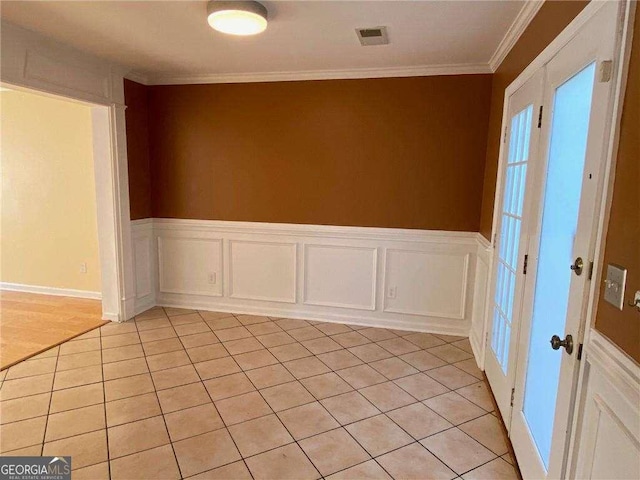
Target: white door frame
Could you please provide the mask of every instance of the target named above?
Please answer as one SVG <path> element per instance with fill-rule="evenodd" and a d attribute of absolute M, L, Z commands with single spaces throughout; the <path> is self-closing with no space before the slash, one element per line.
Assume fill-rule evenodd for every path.
<path fill-rule="evenodd" d="M 93 144 L 96 185 L 97 218 L 102 287 L 103 319 L 122 322 L 134 316 L 135 291 L 130 219 L 123 77 L 126 70 L 58 43 L 33 32 L 3 21 L 0 29 L 2 49 L 0 60 L 0 82 L 14 87 L 65 98 L 92 106 Z"/>
<path fill-rule="evenodd" d="M 608 135 L 607 161 L 604 170 L 603 189 L 601 195 L 594 254 L 594 269 L 590 293 L 590 300 L 584 324 L 583 346 L 585 350 L 582 355 L 592 352 L 593 336 L 597 340 L 601 337 L 594 329 L 599 298 L 600 287 L 604 269 L 599 267 L 604 255 L 612 201 L 620 131 L 620 126 L 626 90 L 630 57 L 636 19 L 637 3 L 632 1 L 625 0 L 626 7 L 620 28 L 619 51 L 619 59 L 618 64 L 614 66 L 614 87 L 613 102 Z M 579 367 L 577 387 L 575 394 L 574 413 L 570 426 L 568 450 L 565 473 L 567 478 L 574 479 L 579 468 L 577 463 L 580 452 L 582 435 L 581 429 L 583 417 L 585 413 L 581 407 L 587 388 L 587 382 L 589 366 L 583 361 Z"/>
<path fill-rule="evenodd" d="M 582 336 L 588 335 L 587 325 L 593 325 L 597 306 L 600 279 L 602 274 L 600 265 L 604 252 L 604 242 L 612 194 L 613 180 L 611 173 L 615 165 L 615 155 L 617 151 L 620 119 L 626 84 L 635 10 L 635 4 L 630 0 L 615 2 L 620 4 L 618 37 L 615 50 L 616 56 L 612 73 L 613 91 L 607 122 L 606 155 L 598 204 L 599 217 L 596 227 L 596 243 L 593 260 L 594 264 L 593 279 L 589 288 L 587 311 L 580 328 L 577 344 L 583 344 Z M 554 57 L 607 2 L 591 2 L 576 17 L 505 90 L 501 134 L 509 121 L 509 98 L 540 69 Z M 491 240 L 492 252 L 495 256 L 495 242 L 499 220 L 496 212 L 500 211 L 500 200 L 502 196 L 502 177 L 507 159 L 508 145 L 500 141 L 499 156 Z M 486 300 L 484 347 L 485 357 L 489 354 L 488 341 L 491 323 L 490 310 L 495 283 L 495 273 L 492 260 L 489 275 L 491 281 Z M 580 398 L 584 366 L 580 363 L 577 379 L 577 390 L 574 400 L 574 408 Z M 574 435 L 579 422 L 580 412 L 571 412 L 568 421 Z M 567 465 L 571 465 L 572 455 L 576 448 L 576 440 L 572 434 L 567 453 Z"/>

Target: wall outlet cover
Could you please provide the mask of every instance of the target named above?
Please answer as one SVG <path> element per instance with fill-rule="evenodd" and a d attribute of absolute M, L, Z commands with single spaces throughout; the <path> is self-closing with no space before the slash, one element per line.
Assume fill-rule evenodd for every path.
<path fill-rule="evenodd" d="M 609 264 L 607 267 L 607 273 L 605 283 L 604 300 L 621 310 L 623 309 L 624 303 L 624 296 L 627 272 L 626 268 L 613 264 Z"/>

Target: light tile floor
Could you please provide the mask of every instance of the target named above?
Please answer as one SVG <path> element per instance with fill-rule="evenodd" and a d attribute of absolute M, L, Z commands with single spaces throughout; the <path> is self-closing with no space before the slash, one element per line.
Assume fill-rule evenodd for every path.
<path fill-rule="evenodd" d="M 318 479 L 396 478 L 401 479 L 517 479 L 490 395 L 470 351 L 468 340 L 456 337 L 319 322 L 154 307 L 127 324 L 109 324 L 0 372 L 0 452 L 4 455 L 72 455 L 75 480 L 122 479 Z"/>

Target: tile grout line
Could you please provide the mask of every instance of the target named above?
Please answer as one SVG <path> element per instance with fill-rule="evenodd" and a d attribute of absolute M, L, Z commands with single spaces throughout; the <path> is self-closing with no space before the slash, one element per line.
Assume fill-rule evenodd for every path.
<path fill-rule="evenodd" d="M 342 429 L 346 431 L 349 436 L 365 451 L 370 458 L 369 459 L 352 466 L 346 468 L 342 470 L 340 470 L 336 472 L 333 472 L 329 475 L 332 475 L 339 472 L 339 471 L 343 471 L 353 467 L 362 464 L 360 463 L 365 463 L 371 460 L 375 461 L 379 466 L 393 478 L 393 476 L 385 469 L 384 468 L 376 459 L 380 456 L 388 454 L 412 444 L 418 444 L 423 448 L 426 450 L 436 458 L 444 465 L 448 468 L 457 476 L 457 472 L 447 465 L 440 457 L 436 455 L 428 449 L 428 448 L 421 444 L 421 441 L 433 435 L 435 435 L 443 432 L 444 431 L 450 430 L 456 428 L 457 430 L 457 425 L 453 424 L 450 428 L 435 433 L 426 437 L 421 440 L 417 440 L 403 428 L 399 425 L 391 418 L 386 413 L 403 408 L 410 405 L 404 405 L 395 409 L 392 409 L 385 412 L 380 410 L 376 407 L 376 409 L 378 409 L 380 413 L 373 415 L 369 417 L 352 422 L 348 424 L 343 425 L 339 422 L 337 418 L 334 417 L 332 413 L 328 410 L 326 408 L 321 402 L 321 400 L 316 397 L 313 393 L 309 391 L 306 387 L 301 381 L 307 378 L 312 378 L 318 376 L 324 375 L 324 374 L 320 374 L 313 376 L 301 378 L 297 378 L 287 367 L 286 365 L 285 365 L 281 362 L 280 364 L 286 368 L 296 379 L 297 383 L 300 383 L 308 392 L 315 400 L 315 401 L 319 403 L 328 414 L 336 421 L 339 426 L 334 429 L 333 429 L 310 436 L 303 439 L 301 440 L 305 440 L 308 438 L 312 438 L 326 433 L 330 431 L 338 430 Z M 396 426 L 402 430 L 410 437 L 412 441 L 409 444 L 401 446 L 396 449 L 391 450 L 380 455 L 376 457 L 373 457 L 369 452 L 351 433 L 346 427 L 353 424 L 372 418 L 373 418 L 380 415 L 383 415 L 388 419 Z M 406 378 L 407 376 L 411 376 L 419 373 L 423 373 L 421 370 L 416 373 L 411 374 L 404 377 L 400 377 L 396 379 L 389 379 L 382 373 L 378 371 L 382 376 L 388 379 L 387 382 L 380 382 L 382 383 L 372 385 L 372 386 L 379 385 L 383 383 L 391 382 L 392 383 L 397 386 L 403 390 L 401 386 L 395 384 L 394 380 L 397 380 L 401 378 Z M 328 373 L 332 372 L 339 375 L 339 374 L 330 367 L 324 362 L 322 362 L 322 360 L 318 358 L 317 354 L 313 354 L 313 352 L 311 352 L 313 357 L 318 359 L 319 360 L 330 369 L 330 372 L 326 372 L 325 374 Z M 299 445 L 298 440 L 295 440 L 295 438 L 291 435 L 286 426 L 286 425 L 283 424 L 284 428 L 288 431 L 291 436 L 296 442 L 304 453 L 305 453 L 306 456 L 306 451 Z M 412 398 L 417 401 L 415 402 L 421 404 L 423 403 L 419 400 L 412 395 L 408 392 L 404 391 Z M 401 358 L 397 355 L 392 353 L 392 352 L 388 352 L 393 356 L 388 358 Z M 294 406 L 296 407 L 291 407 L 291 409 L 301 406 L 307 405 L 314 402 L 305 403 L 305 404 Z M 363 364 L 370 366 L 368 361 Z M 437 412 L 433 412 L 437 415 L 441 418 L 442 418 Z M 282 424 L 282 422 L 276 412 L 276 415 L 280 421 Z M 422 350 L 426 351 L 426 349 L 419 348 L 421 349 L 417 351 L 422 351 Z M 361 396 L 362 394 L 358 391 L 360 390 L 353 390 L 356 392 L 360 393 Z M 452 365 L 451 363 L 447 362 L 446 365 Z M 320 354 L 325 353 L 330 353 L 330 351 L 328 352 L 324 352 L 320 353 Z M 307 456 L 312 463 L 313 465 L 313 461 Z M 372 342 L 372 343 L 377 345 L 377 342 Z M 374 366 L 370 368 L 372 368 L 377 371 Z M 358 357 L 360 360 L 364 362 L 365 361 Z M 338 395 L 334 395 L 334 396 L 338 396 L 342 394 L 336 394 Z M 385 348 L 379 345 L 377 346 L 379 346 L 384 349 Z M 440 383 L 436 381 L 438 380 L 432 379 L 438 383 Z M 449 389 L 449 391 L 453 391 L 455 390 Z M 302 344 L 304 346 L 299 340 L 298 343 Z M 342 347 L 346 350 L 349 350 L 344 347 Z M 496 458 L 493 458 L 493 459 L 489 461 L 492 461 Z M 354 388 L 351 384 L 350 387 Z M 261 394 L 260 390 L 257 391 Z M 331 398 L 331 396 L 329 397 L 324 397 L 327 398 Z M 464 431 L 463 433 L 468 436 Z M 330 335 L 326 337 L 330 338 Z M 398 338 L 403 338 L 399 336 L 398 336 Z M 446 362 L 446 360 L 442 359 L 442 360 Z M 286 409 L 282 411 L 286 411 L 288 409 Z M 302 357 L 305 358 L 310 358 L 308 357 Z M 293 382 L 288 382 L 291 383 L 295 383 Z M 362 388 L 366 388 L 368 387 L 364 387 Z M 346 392 L 344 393 L 348 393 L 350 392 Z M 412 403 L 411 405 L 416 403 Z M 489 414 L 491 413 L 487 413 L 485 414 Z M 476 441 L 475 439 L 472 440 Z M 412 352 L 407 352 L 410 353 Z M 440 367 L 435 367 L 438 368 Z M 478 382 L 473 382 L 476 383 Z M 449 387 L 444 387 L 447 388 Z M 460 387 L 463 388 L 465 387 Z M 475 417 L 478 418 L 480 417 Z M 468 420 L 471 421 L 473 420 Z M 245 422 L 240 422 L 243 423 Z M 275 447 L 278 448 L 280 447 Z M 266 452 L 261 452 L 264 453 Z M 317 465 L 316 468 L 317 470 Z"/>
<path fill-rule="evenodd" d="M 182 473 L 173 444 L 166 421 L 166 420 L 158 394 L 158 391 L 156 387 L 156 383 L 151 372 L 144 349 L 141 344 L 141 348 L 143 351 L 143 357 L 148 369 L 152 384 L 154 388 L 154 392 L 160 413 L 159 416 L 161 416 L 165 429 L 167 436 L 168 441 L 174 456 L 174 459 L 176 463 L 176 467 L 181 478 L 183 477 Z M 136 331 L 139 337 L 140 337 L 140 332 L 136 323 Z M 164 445 L 160 445 L 152 448 L 158 448 Z M 142 338 L 140 338 L 140 343 L 142 344 Z M 166 314 L 166 310 L 163 308 L 164 313 Z M 139 453 L 138 451 L 133 453 Z M 134 320 L 135 323 L 135 317 Z"/>
<path fill-rule="evenodd" d="M 105 427 L 105 429 L 107 461 L 107 466 L 108 478 L 111 479 L 111 458 L 109 438 L 109 429 L 107 417 L 107 409 L 106 404 L 107 404 L 105 383 L 104 380 L 104 362 L 101 366 L 102 381 L 103 401 Z M 102 346 L 102 332 L 100 329 L 100 356 L 101 360 L 103 359 Z"/>
<path fill-rule="evenodd" d="M 240 457 L 247 471 L 253 480 L 255 478 L 248 465 L 229 429 L 227 424 L 223 417 L 220 413 L 213 399 L 209 390 L 204 383 L 200 374 L 192 361 L 192 366 L 193 366 L 204 388 L 212 403 L 213 407 L 216 411 L 223 425 L 223 427 L 226 431 Z M 233 461 L 226 464 L 220 465 L 209 470 L 205 470 L 204 472 L 198 472 L 197 474 L 203 473 L 217 469 L 236 462 L 237 461 Z M 207 327 L 211 330 L 215 337 L 219 339 L 209 324 L 205 321 Z M 229 353 L 224 345 L 221 346 Z M 198 311 L 199 316 L 204 319 Z M 209 433 L 208 431 L 203 434 Z M 192 359 L 189 357 L 190 361 Z M 182 343 L 182 340 L 179 341 Z"/>
<path fill-rule="evenodd" d="M 330 370 L 329 372 L 322 373 L 314 375 L 307 377 L 302 377 L 299 379 L 294 376 L 294 380 L 289 381 L 278 384 L 271 385 L 263 388 L 270 388 L 273 386 L 284 385 L 282 384 L 291 383 L 297 381 L 301 383 L 300 380 L 305 380 L 317 377 L 324 375 L 328 373 L 334 373 L 340 376 L 339 372 L 348 368 L 354 368 L 352 367 L 348 367 L 344 369 L 335 370 L 331 369 L 331 367 L 327 365 Z M 359 391 L 360 389 L 367 388 L 370 386 L 380 385 L 384 383 L 390 383 L 390 382 L 395 384 L 395 381 L 404 378 L 422 373 L 424 373 L 429 370 L 425 370 L 425 371 L 409 374 L 403 377 L 399 377 L 394 379 L 390 379 L 386 376 L 387 380 L 378 383 L 363 387 L 359 389 L 356 388 L 351 385 L 352 391 Z M 211 380 L 215 379 L 222 378 L 240 373 L 246 374 L 246 372 L 275 365 L 276 364 L 268 365 L 261 367 L 257 367 L 252 369 L 244 370 L 239 371 L 241 372 L 236 372 L 215 377 L 208 378 L 207 380 Z M 171 369 L 181 367 L 179 366 L 170 367 L 163 369 L 158 370 L 151 372 L 150 370 L 144 373 L 121 377 L 115 379 L 107 380 L 109 381 L 118 380 L 122 378 L 129 378 L 133 376 L 143 375 L 147 373 L 151 374 L 157 372 Z M 134 398 L 132 397 L 147 395 L 143 393 L 144 394 L 137 394 L 112 400 L 112 401 L 116 401 L 123 400 L 129 398 Z M 72 387 L 68 387 L 65 389 L 59 389 L 58 391 L 68 390 L 68 389 L 91 385 L 100 382 L 94 382 Z M 160 391 L 169 390 L 183 386 L 193 384 L 199 382 L 192 382 L 187 384 L 179 385 L 159 390 Z M 483 409 L 485 408 L 478 406 L 480 405 L 475 404 L 485 411 L 487 413 L 466 421 L 464 423 L 475 420 L 476 419 L 487 414 L 491 413 Z M 321 399 L 323 400 L 337 396 L 346 393 L 350 393 L 348 392 L 338 393 L 340 394 L 330 395 Z M 301 357 L 304 358 L 308 358 L 315 357 L 319 360 L 326 365 L 326 363 L 321 360 L 317 355 L 311 354 L 307 357 Z M 444 386 L 443 387 L 448 389 L 448 393 L 453 393 L 451 392 L 457 393 L 457 391 Z M 228 397 L 224 397 L 224 399 L 228 398 L 232 398 L 243 394 L 238 394 L 236 395 L 232 395 Z M 415 397 L 417 403 L 422 403 L 428 399 L 423 400 L 419 400 Z M 278 363 L 286 369 L 286 366 L 281 362 Z M 397 407 L 388 411 L 393 411 L 402 407 Z M 434 398 L 441 395 L 436 395 L 428 398 Z M 221 359 L 227 357 L 221 357 L 216 359 L 211 360 L 216 360 Z M 357 365 L 355 366 L 369 365 L 364 363 L 361 365 Z M 414 396 L 410 394 L 410 393 L 403 389 L 407 393 L 411 396 Z M 229 357 L 233 357 L 233 355 L 226 355 Z M 396 384 L 398 387 L 402 388 L 401 386 Z M 123 424 L 130 423 L 132 422 L 126 422 Z M 72 409 L 66 410 L 67 411 L 74 410 Z M 180 409 L 176 411 L 180 411 L 184 409 Z M 480 381 L 473 383 L 480 383 Z M 323 352 L 326 353 L 332 353 L 330 352 Z M 214 343 L 209 345 L 215 345 Z M 197 363 L 203 363 L 202 361 Z M 78 368 L 84 368 L 83 366 Z M 40 395 L 39 393 L 34 395 Z M 55 413 L 61 413 L 60 411 Z M 36 418 L 35 416 L 30 418 Z M 14 421 L 9 423 L 15 423 Z M 467 388 L 465 387 L 459 387 L 462 388 Z M 174 338 L 179 338 L 178 336 Z M 171 351 L 167 353 L 172 353 Z M 137 358 L 142 358 L 141 356 Z M 123 361 L 128 361 L 127 359 Z M 186 364 L 182 366 L 189 365 Z M 80 408 L 85 408 L 84 406 Z M 290 408 L 295 408 L 294 406 Z M 64 438 L 69 438 L 68 436 Z M 135 358 L 130 360 L 137 359 Z M 474 384 L 470 384 L 469 386 Z M 447 393 L 441 394 L 443 395 Z M 183 350 L 184 352 L 184 347 Z M 204 380 L 199 380 L 202 381 Z M 465 398 L 467 397 L 462 397 Z M 221 400 L 223 399 L 218 399 Z M 284 409 L 287 410 L 289 409 Z"/>
<path fill-rule="evenodd" d="M 323 473 L 322 473 L 318 467 L 309 456 L 306 451 L 302 447 L 297 439 L 292 435 L 290 431 L 281 419 L 277 412 L 271 406 L 260 390 L 256 386 L 251 379 L 247 377 L 254 387 L 263 400 L 269 407 L 272 410 L 273 414 L 278 421 L 287 432 L 293 441 L 294 442 L 284 445 L 282 445 L 268 451 L 271 451 L 281 447 L 295 443 L 297 446 L 307 459 L 320 475 L 320 477 L 324 477 Z M 310 394 L 312 398 L 316 399 L 311 392 L 309 392 L 303 384 L 297 380 L 305 391 Z M 255 456 L 265 454 L 267 451 L 257 453 Z M 296 408 L 301 405 L 296 406 L 291 408 Z M 280 363 L 285 369 L 287 368 Z M 307 405 L 309 403 L 303 404 L 303 405 Z M 266 387 L 269 388 L 271 387 Z M 327 432 L 322 432 L 325 433 Z"/>
<path fill-rule="evenodd" d="M 57 366 L 60 353 L 60 346 L 57 346 L 57 352 L 55 364 L 54 368 L 54 372 L 51 383 L 51 389 L 49 399 L 49 403 L 45 425 L 45 429 L 43 433 L 43 438 L 41 448 L 41 457 L 44 453 L 44 448 L 46 441 L 46 436 L 49 424 L 49 420 L 54 390 L 53 390 L 55 382 Z"/>
<path fill-rule="evenodd" d="M 280 360 L 276 358 L 277 362 L 273 364 L 252 368 L 244 369 L 246 368 L 239 367 L 237 361 L 235 360 L 235 356 L 242 355 L 246 353 L 250 353 L 254 351 L 258 351 L 263 350 L 267 351 L 273 355 L 269 348 L 274 348 L 277 346 L 268 347 L 257 337 L 262 336 L 271 335 L 269 334 L 263 334 L 257 335 L 251 331 L 248 327 L 252 325 L 257 325 L 261 323 L 267 323 L 265 322 L 261 322 L 249 323 L 245 324 L 240 321 L 241 326 L 245 328 L 249 332 L 250 336 L 245 338 L 252 338 L 258 341 L 264 347 L 257 350 L 251 350 L 247 352 L 239 352 L 235 354 L 230 354 L 226 347 L 225 342 L 220 341 L 212 344 L 198 345 L 195 347 L 186 348 L 182 340 L 182 336 L 186 337 L 191 335 L 195 336 L 201 333 L 209 333 L 207 332 L 198 332 L 191 334 L 183 335 L 179 335 L 177 332 L 176 327 L 171 320 L 171 318 L 179 315 L 169 316 L 167 312 L 166 317 L 158 317 L 157 319 L 163 318 L 167 318 L 169 320 L 170 328 L 172 328 L 175 335 L 178 340 L 182 346 L 182 350 L 175 350 L 167 352 L 163 352 L 156 355 L 171 353 L 174 351 L 180 351 L 185 352 L 189 360 L 189 364 L 195 368 L 195 364 L 191 358 L 189 354 L 189 349 L 201 347 L 205 347 L 218 344 L 229 354 L 225 357 L 231 358 L 234 363 L 241 370 L 236 373 L 213 377 L 207 380 L 211 380 L 217 378 L 223 378 L 226 376 L 237 374 L 241 374 L 245 376 L 250 382 L 254 386 L 255 390 L 268 405 L 265 398 L 262 394 L 261 389 L 257 388 L 256 385 L 245 373 L 262 368 L 278 365 L 284 367 L 286 371 L 292 373 L 292 371 Z M 335 374 L 344 381 L 338 372 L 345 369 L 334 370 L 318 356 L 326 353 L 330 353 L 334 351 L 343 350 L 348 351 L 353 355 L 353 352 L 350 351 L 349 347 L 345 347 L 343 344 L 337 343 L 341 347 L 334 350 L 324 351 L 318 351 L 318 353 L 314 353 L 314 351 L 309 351 L 308 357 L 302 357 L 299 359 L 306 358 L 313 358 L 318 360 L 330 370 L 330 371 L 306 377 L 301 377 L 299 378 L 293 375 L 294 379 L 289 382 L 285 382 L 278 384 L 270 385 L 267 387 L 262 388 L 264 389 L 269 388 L 288 383 L 299 383 L 303 388 L 306 391 L 310 394 L 311 398 L 314 398 L 314 401 L 305 403 L 284 409 L 277 412 L 273 411 L 267 415 L 274 415 L 283 426 L 283 427 L 289 434 L 293 440 L 293 442 L 299 445 L 299 441 L 294 439 L 287 427 L 283 424 L 280 418 L 279 413 L 306 405 L 314 403 L 318 403 L 328 414 L 332 418 L 337 421 L 333 415 L 328 411 L 326 409 L 319 398 L 310 391 L 302 381 L 308 379 L 325 375 L 328 373 L 332 373 Z M 303 342 L 309 343 L 315 340 L 329 339 L 335 342 L 335 341 L 330 334 L 327 334 L 319 328 L 317 328 L 318 323 L 309 324 L 308 322 L 306 326 L 300 326 L 286 330 L 281 327 L 272 319 L 269 320 L 274 323 L 282 330 L 279 332 L 272 332 L 272 334 L 282 333 L 286 334 L 293 339 L 292 343 L 301 345 L 304 348 L 308 348 Z M 424 405 L 423 401 L 419 400 L 400 386 L 395 383 L 399 379 L 414 375 L 422 374 L 426 374 L 430 378 L 425 372 L 433 369 L 423 370 L 418 369 L 418 371 L 399 377 L 393 379 L 387 376 L 379 370 L 369 364 L 376 362 L 375 360 L 371 362 L 365 362 L 359 357 L 359 361 L 364 362 L 360 364 L 369 366 L 375 370 L 379 374 L 386 378 L 386 380 L 377 384 L 370 385 L 373 386 L 385 383 L 390 383 L 406 392 L 409 396 L 415 400 L 415 403 L 411 404 L 422 404 Z M 296 338 L 291 336 L 288 332 L 302 328 L 306 328 L 306 327 L 312 327 L 316 329 L 321 335 L 320 337 L 304 340 L 300 340 Z M 367 337 L 368 342 L 361 345 L 376 345 L 381 348 L 387 351 L 391 355 L 388 359 L 398 358 L 400 361 L 405 362 L 405 360 L 401 358 L 396 354 L 388 350 L 383 346 L 378 344 L 387 340 L 400 339 L 404 339 L 402 335 L 391 332 L 395 336 L 388 339 L 383 339 L 376 342 Z M 362 446 L 345 427 L 357 422 L 362 421 L 367 419 L 365 418 L 348 424 L 342 425 L 338 421 L 337 423 L 338 425 L 335 429 L 331 429 L 324 432 L 301 439 L 302 440 L 326 433 L 329 431 L 342 429 L 346 430 L 350 437 L 362 448 Z M 151 371 L 148 364 L 147 359 L 148 356 L 146 350 L 144 350 L 144 344 L 153 342 L 142 342 L 141 338 L 139 337 L 139 343 L 138 343 L 143 351 L 143 357 L 145 357 L 145 364 L 147 365 L 148 373 L 152 380 L 156 397 L 159 403 L 159 399 L 157 395 L 158 391 L 155 387 L 155 383 L 153 380 L 153 376 Z M 456 389 L 450 389 L 449 387 L 445 387 L 448 392 L 454 392 L 461 396 L 475 405 L 485 412 L 476 419 L 482 416 L 490 415 L 490 412 L 486 412 L 482 407 L 463 395 L 456 391 L 466 387 L 467 386 L 463 386 Z M 392 421 L 394 425 L 398 426 L 402 430 L 406 432 L 403 428 L 395 423 L 388 415 L 388 413 L 401 408 L 403 408 L 407 405 L 405 405 L 389 410 L 385 412 L 380 412 L 375 415 L 366 418 L 371 418 L 380 415 L 384 415 L 388 419 Z M 214 338 L 217 338 L 215 331 L 209 321 L 205 320 L 198 310 L 192 313 L 197 313 L 202 321 L 206 324 L 208 328 L 213 334 Z M 200 381 L 192 383 L 201 383 L 207 392 L 210 399 L 213 403 L 215 408 L 215 402 L 211 396 L 200 374 L 196 368 L 196 372 Z M 442 359 L 445 363 L 444 367 L 450 365 L 455 367 L 454 363 L 460 363 L 465 361 L 469 359 L 456 360 L 452 362 Z M 337 335 L 352 333 L 354 332 L 357 333 L 362 329 L 355 330 L 351 328 L 351 332 L 340 332 L 332 334 Z M 457 428 L 461 425 L 463 425 L 474 420 L 475 419 L 471 419 L 457 425 L 454 424 L 450 429 Z M 459 342 L 462 340 L 456 339 L 450 341 L 444 341 L 443 345 L 447 345 L 452 344 L 455 342 Z M 364 463 L 372 459 L 375 461 L 375 457 L 371 456 L 367 451 L 364 447 L 363 449 L 370 457 L 369 459 L 359 463 Z M 349 385 L 351 392 L 357 392 L 361 394 L 353 385 Z M 411 440 L 413 441 L 409 444 L 418 443 L 421 441 L 416 439 L 410 435 Z M 102 374 L 103 394 L 106 397 L 104 389 L 106 380 L 104 380 L 104 376 Z M 418 347 L 417 352 L 422 351 L 427 351 L 426 349 L 418 345 L 415 346 Z M 338 394 L 327 396 L 329 397 L 323 397 L 322 400 L 340 395 L 343 393 L 338 393 Z M 464 373 L 473 377 L 477 380 L 477 377 L 461 369 L 460 370 Z M 161 369 L 157 370 L 158 371 L 169 370 L 167 369 L 178 368 L 176 367 L 169 367 Z M 102 358 L 103 351 L 108 349 L 102 348 L 102 341 L 100 350 Z M 135 359 L 141 357 L 133 357 L 135 358 L 120 360 L 122 362 Z M 122 378 L 128 378 L 133 375 L 125 376 L 123 377 L 119 377 L 116 379 L 110 379 L 115 380 Z M 451 345 L 454 347 L 462 351 L 466 351 L 464 349 L 460 348 L 455 345 Z M 239 425 L 248 421 L 254 420 L 256 419 L 251 419 L 239 423 L 234 425 Z M 111 348 L 117 348 L 122 347 L 128 345 L 118 345 Z M 228 431 L 228 427 L 223 419 L 222 423 Z M 177 385 L 174 387 L 170 387 L 169 389 L 177 388 L 184 385 Z M 128 398 L 132 398 L 139 395 L 135 395 L 127 397 L 123 397 L 123 399 Z M 238 320 L 237 315 L 229 315 L 237 320 Z M 77 352 L 73 354 L 89 353 L 89 351 L 85 352 Z M 141 332 L 136 324 L 136 332 Z M 234 395 L 224 398 L 232 398 L 239 395 Z M 165 420 L 165 429 L 167 429 L 168 434 L 168 428 Z M 496 459 L 496 457 L 485 463 L 488 463 Z M 406 335 L 410 335 L 417 332 L 410 332 Z M 215 360 L 219 358 L 212 358 L 214 359 L 205 360 L 203 361 Z M 468 385 L 472 385 L 480 382 L 473 382 Z M 58 358 L 56 357 L 56 371 L 57 369 L 57 362 Z M 60 356 L 60 351 L 58 351 L 57 356 L 58 357 Z M 433 379 L 436 383 L 440 383 L 437 380 Z M 268 450 L 264 452 L 260 452 L 260 454 L 264 453 L 271 450 Z M 108 364 L 102 363 L 102 367 Z M 385 454 L 389 453 L 394 450 L 383 453 Z M 165 339 L 160 339 L 156 341 L 167 340 Z M 226 342 L 235 341 L 235 339 L 233 340 L 229 340 Z M 302 449 L 306 456 L 309 458 L 306 454 L 306 452 Z M 57 372 L 57 370 L 54 374 L 54 379 Z M 164 420 L 164 412 L 160 412 L 162 413 Z M 246 462 L 244 462 L 246 467 L 248 468 Z M 106 399 L 105 397 L 104 402 L 106 405 Z M 192 312 L 186 312 L 185 315 Z M 83 385 L 92 385 L 90 383 Z M 437 412 L 433 413 L 439 416 Z M 480 466 L 474 467 L 474 469 L 480 467 Z M 74 370 L 75 369 L 70 369 L 66 371 Z M 235 446 L 235 440 L 231 437 L 234 442 Z M 287 361 L 293 361 L 297 359 L 295 359 Z M 115 363 L 119 361 L 114 362 L 108 362 L 111 363 Z M 106 407 L 105 409 L 105 417 L 106 415 Z M 185 409 L 180 409 L 177 411 L 184 410 Z M 76 388 L 74 387 L 66 387 L 69 388 Z M 256 418 L 261 418 L 265 416 L 263 416 Z M 425 449 L 427 447 L 421 446 Z M 346 467 L 351 469 L 353 467 Z M 198 363 L 204 363 L 202 362 L 195 362 Z M 228 316 L 223 318 L 229 318 Z M 152 328 L 147 330 L 153 330 Z M 236 339 L 241 341 L 242 339 Z M 406 353 L 412 353 L 411 351 Z M 67 355 L 73 355 L 72 353 Z M 351 368 L 350 366 L 345 368 Z M 361 388 L 367 388 L 366 386 Z M 59 390 L 65 390 L 64 388 Z M 435 433 L 441 433 L 440 431 Z M 192 438 L 191 436 L 186 438 Z M 174 452 L 174 458 L 175 456 L 175 450 Z M 162 327 L 156 327 L 159 328 L 164 328 Z M 230 328 L 235 328 L 233 327 L 227 327 Z M 414 343 L 412 342 L 409 340 L 410 343 Z M 226 358 L 224 357 L 218 357 L 221 358 Z M 76 367 L 79 368 L 84 368 L 82 367 Z M 348 392 L 342 392 L 345 393 L 350 393 Z M 193 408 L 191 407 L 185 407 L 188 408 Z M 64 437 L 67 438 L 72 438 L 70 437 Z M 250 458 L 250 456 L 245 458 Z M 313 462 L 310 463 L 313 465 Z M 442 430 L 444 431 L 448 429 Z M 465 433 L 465 435 L 469 435 Z M 172 444 L 171 440 L 169 440 Z M 51 404 L 51 397 L 50 402 Z M 236 447 L 237 450 L 237 444 Z M 177 457 L 176 460 L 177 463 Z"/>

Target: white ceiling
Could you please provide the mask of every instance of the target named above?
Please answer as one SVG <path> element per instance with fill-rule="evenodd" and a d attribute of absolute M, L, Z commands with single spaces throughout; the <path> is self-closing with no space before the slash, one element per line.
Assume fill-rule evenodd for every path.
<path fill-rule="evenodd" d="M 304 72 L 388 71 L 390 75 L 403 70 L 419 72 L 439 67 L 445 73 L 489 71 L 489 61 L 526 2 L 522 0 L 481 1 L 264 1 L 270 16 L 267 32 L 253 37 L 237 37 L 221 34 L 211 29 L 206 22 L 206 1 L 1 1 L 0 12 L 3 19 L 130 68 L 151 83 L 176 83 L 201 80 L 282 73 L 304 76 Z M 387 25 L 391 45 L 360 47 L 354 28 Z"/>

